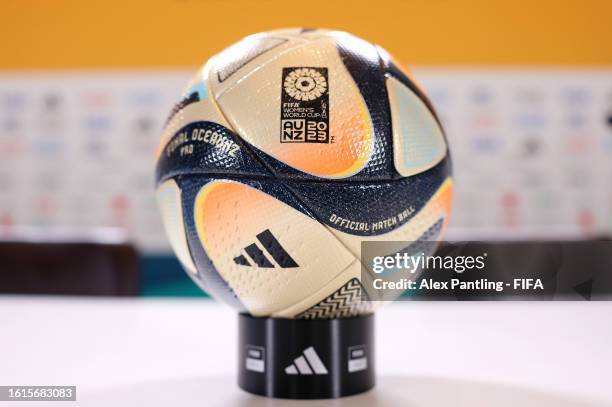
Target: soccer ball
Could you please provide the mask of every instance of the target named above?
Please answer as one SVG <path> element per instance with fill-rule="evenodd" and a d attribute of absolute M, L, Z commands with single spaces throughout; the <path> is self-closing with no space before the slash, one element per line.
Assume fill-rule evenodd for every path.
<path fill-rule="evenodd" d="M 362 288 L 360 249 L 361 241 L 411 241 L 440 239 L 448 223 L 452 197 L 452 183 L 447 143 L 441 126 L 426 95 L 383 49 L 347 33 L 325 30 L 288 29 L 249 36 L 211 58 L 188 85 L 182 99 L 172 111 L 158 146 L 156 172 L 158 201 L 170 243 L 187 272 L 210 295 L 252 315 L 288 318 L 331 318 L 355 316 L 373 311 L 372 303 L 361 301 Z"/>

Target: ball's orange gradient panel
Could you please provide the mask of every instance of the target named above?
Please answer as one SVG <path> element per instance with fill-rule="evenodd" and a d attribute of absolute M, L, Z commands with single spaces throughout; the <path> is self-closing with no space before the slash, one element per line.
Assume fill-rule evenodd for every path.
<path fill-rule="evenodd" d="M 353 99 L 339 108 L 331 118 L 331 126 L 330 133 L 336 136 L 335 143 L 331 145 L 325 144 L 301 145 L 297 148 L 290 144 L 282 157 L 282 161 L 294 167 L 309 173 L 323 176 L 342 177 L 354 174 L 363 168 L 370 155 L 372 147 L 372 130 L 368 111 L 361 99 Z"/>
<path fill-rule="evenodd" d="M 194 213 L 197 233 L 202 244 L 220 274 L 254 315 L 267 315 L 292 306 L 295 302 L 312 295 L 356 260 L 333 236 L 325 227 L 297 210 L 258 190 L 237 182 L 218 180 L 203 186 L 196 199 Z M 234 258 L 245 252 L 245 248 L 255 242 L 255 236 L 266 230 L 270 231 L 296 264 L 289 268 L 278 267 L 271 256 L 269 265 L 260 267 L 246 267 L 235 262 Z"/>

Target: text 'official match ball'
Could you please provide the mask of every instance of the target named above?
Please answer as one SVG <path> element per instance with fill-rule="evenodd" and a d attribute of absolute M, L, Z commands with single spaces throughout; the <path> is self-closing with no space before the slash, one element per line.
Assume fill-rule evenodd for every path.
<path fill-rule="evenodd" d="M 188 273 L 209 294 L 253 315 L 293 318 L 326 318 L 347 317 L 372 312 L 371 303 L 361 301 L 360 245 L 363 240 L 408 241 L 440 239 L 449 220 L 452 190 L 447 142 L 433 108 L 424 93 L 383 49 L 349 34 L 335 31 L 290 29 L 249 36 L 210 59 L 188 85 L 182 99 L 172 111 L 157 152 L 158 199 L 171 245 Z"/>

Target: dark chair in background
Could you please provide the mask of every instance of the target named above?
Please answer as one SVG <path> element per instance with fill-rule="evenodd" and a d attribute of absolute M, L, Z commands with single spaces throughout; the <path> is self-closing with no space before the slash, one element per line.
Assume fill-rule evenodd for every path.
<path fill-rule="evenodd" d="M 139 294 L 139 257 L 134 247 L 126 243 L 72 242 L 53 241 L 49 242 L 34 242 L 0 241 L 0 293 L 11 294 L 38 294 L 112 296 L 133 296 Z"/>

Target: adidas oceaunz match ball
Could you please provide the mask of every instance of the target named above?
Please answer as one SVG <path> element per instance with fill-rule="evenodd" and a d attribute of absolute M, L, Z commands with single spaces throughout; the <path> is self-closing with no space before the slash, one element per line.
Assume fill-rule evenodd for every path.
<path fill-rule="evenodd" d="M 349 34 L 335 31 L 291 29 L 251 35 L 213 57 L 196 74 L 168 120 L 157 153 L 157 195 L 169 241 L 188 274 L 212 296 L 252 315 L 291 318 L 326 318 L 347 317 L 372 312 L 371 303 L 360 301 L 362 289 L 360 246 L 362 241 L 411 241 L 440 239 L 449 219 L 452 191 L 447 143 L 436 114 L 424 93 L 383 49 Z"/>

